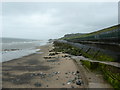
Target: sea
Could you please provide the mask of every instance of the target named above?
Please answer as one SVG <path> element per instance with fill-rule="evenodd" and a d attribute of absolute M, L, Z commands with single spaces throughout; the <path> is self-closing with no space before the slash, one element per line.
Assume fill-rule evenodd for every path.
<path fill-rule="evenodd" d="M 1 38 L 0 41 L 1 39 L 0 46 L 2 46 L 0 52 L 0 59 L 1 57 L 0 62 L 3 62 L 15 59 L 20 58 L 24 56 L 26 56 L 32 54 L 37 53 L 37 51 L 41 50 L 37 48 L 48 43 L 48 41 L 46 40 L 39 40 L 25 39 L 11 38 Z"/>

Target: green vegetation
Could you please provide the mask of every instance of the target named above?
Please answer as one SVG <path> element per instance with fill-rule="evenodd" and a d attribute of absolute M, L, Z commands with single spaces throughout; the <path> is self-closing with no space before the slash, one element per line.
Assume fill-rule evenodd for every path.
<path fill-rule="evenodd" d="M 99 51 L 91 49 L 88 48 L 87 50 L 83 50 L 84 48 L 85 47 L 81 48 L 83 47 L 79 48 L 78 48 L 69 44 L 64 43 L 54 42 L 55 49 L 53 50 L 65 53 L 70 53 L 68 54 L 79 56 L 79 55 L 83 55 L 85 57 L 98 60 L 101 61 L 115 61 L 117 60 L 113 57 L 109 55 L 107 55 L 107 54 L 102 52 L 98 50 Z"/>
<path fill-rule="evenodd" d="M 63 43 L 54 42 L 54 47 L 55 45 L 54 51 L 63 52 L 64 53 L 68 53 L 72 55 L 80 55 L 81 53 L 80 54 L 80 49 L 77 48 L 67 44 Z"/>
<path fill-rule="evenodd" d="M 81 60 L 82 63 L 89 69 L 93 71 L 101 71 L 101 72 L 103 75 L 105 80 L 106 80 L 117 90 L 119 90 L 120 86 L 120 68 L 119 68 L 112 66 L 104 64 L 99 63 L 97 62 L 93 62 Z M 83 56 L 98 60 L 107 61 L 114 61 L 114 58 L 108 55 L 106 55 L 103 53 L 99 51 L 95 51 L 91 49 L 89 49 L 85 51 L 84 51 L 82 47 L 81 49 L 65 43 L 61 43 L 56 41 L 55 43 L 54 41 L 54 51 L 60 51 L 58 52 L 68 53 L 72 55 L 83 55 Z"/>
<path fill-rule="evenodd" d="M 107 28 L 97 31 L 91 33 L 79 35 L 68 37 L 64 37 L 59 39 L 68 40 L 73 39 L 77 39 L 85 37 L 88 37 L 89 35 L 89 38 L 93 35 L 99 34 L 103 32 L 111 31 L 118 28 L 119 25 L 117 25 Z"/>
<path fill-rule="evenodd" d="M 117 90 L 119 90 L 120 86 L 120 68 L 119 68 L 112 66 L 104 64 L 93 62 L 81 60 L 82 63 L 89 69 L 93 71 L 101 71 L 101 72 L 103 75 L 105 80 L 106 80 Z"/>
<path fill-rule="evenodd" d="M 93 62 L 81 60 L 82 63 L 89 69 L 93 71 L 101 71 L 101 72 L 103 75 L 105 80 L 106 80 L 117 90 L 119 90 L 120 86 L 120 68 L 119 68 L 112 66 L 104 64 L 99 63 L 97 62 Z M 107 61 L 114 61 L 114 58 L 99 51 L 95 51 L 91 49 L 89 49 L 85 51 L 84 51 L 82 47 L 81 49 L 65 43 L 61 43 L 56 41 L 54 43 L 54 51 L 60 51 L 58 52 L 68 53 L 72 55 L 83 55 L 83 56 L 98 60 Z"/>

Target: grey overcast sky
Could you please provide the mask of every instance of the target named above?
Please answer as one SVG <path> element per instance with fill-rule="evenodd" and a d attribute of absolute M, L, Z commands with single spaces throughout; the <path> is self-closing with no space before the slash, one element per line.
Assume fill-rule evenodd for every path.
<path fill-rule="evenodd" d="M 2 5 L 2 13 L 3 27 L 2 36 L 5 37 L 23 38 L 32 39 L 42 39 L 59 38 L 66 34 L 71 33 L 86 33 L 91 32 L 105 28 L 111 26 L 118 24 L 118 3 L 116 2 L 74 2 L 76 3 L 70 2 L 60 2 L 56 3 L 52 2 L 4 2 Z"/>

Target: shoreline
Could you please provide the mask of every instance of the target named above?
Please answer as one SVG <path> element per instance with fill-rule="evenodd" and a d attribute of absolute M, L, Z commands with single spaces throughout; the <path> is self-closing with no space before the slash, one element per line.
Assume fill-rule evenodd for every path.
<path fill-rule="evenodd" d="M 75 79 L 73 84 L 72 80 L 77 78 L 78 78 L 78 75 L 82 83 L 82 80 L 79 74 L 77 74 L 75 73 L 79 70 L 78 69 L 74 64 L 74 62 L 68 57 L 63 57 L 67 55 L 68 54 L 64 54 L 60 52 L 58 52 L 60 53 L 52 56 L 48 54 L 53 53 L 55 52 L 50 52 L 48 51 L 52 50 L 53 46 L 52 44 L 48 44 L 46 45 L 38 47 L 42 50 L 39 51 L 44 53 L 40 53 L 42 54 L 37 53 L 27 56 L 25 56 L 21 58 L 12 60 L 5 62 L 1 63 L 3 64 L 2 69 L 2 76 L 3 74 L 2 80 L 3 78 L 2 84 L 3 88 L 63 88 L 61 87 L 66 88 L 83 88 L 84 86 L 83 84 L 79 85 L 76 85 L 75 81 Z M 52 57 L 49 59 L 45 59 L 45 57 Z M 72 69 L 71 67 L 72 65 Z"/>
<path fill-rule="evenodd" d="M 3 64 L 2 69 L 2 76 L 3 74 L 2 81 L 3 79 L 2 84 L 3 88 L 86 88 L 93 87 L 95 88 L 96 86 L 94 84 L 90 85 L 88 84 L 91 83 L 96 82 L 97 78 L 100 78 L 98 77 L 97 76 L 95 81 L 94 76 L 98 74 L 95 74 L 93 77 L 90 72 L 91 71 L 87 72 L 86 69 L 81 65 L 83 64 L 79 64 L 74 61 L 69 54 L 64 53 L 60 52 L 51 52 L 51 51 L 54 47 L 53 48 L 53 44 L 48 44 L 41 46 L 38 48 L 42 50 L 39 51 L 44 53 L 38 53 L 40 52 L 27 56 L 25 56 L 21 58 L 12 60 L 5 62 L 1 63 Z M 103 83 L 107 86 L 103 85 L 103 88 L 109 88 L 111 87 L 104 82 Z M 98 86 L 100 86 L 102 85 L 98 83 Z M 89 80 L 87 79 L 92 78 Z M 96 87 L 98 88 L 100 88 L 100 87 Z M 100 82 L 101 84 L 101 81 Z"/>
<path fill-rule="evenodd" d="M 34 49 L 34 52 L 31 52 L 32 53 L 25 54 L 17 57 L 14 57 L 14 59 L 6 60 L 5 61 L 2 60 L 0 63 L 3 63 L 3 62 L 8 62 L 13 60 L 16 60 L 21 58 L 23 58 L 34 54 L 37 54 L 37 52 L 40 52 L 41 49 L 40 49 L 42 46 L 49 45 L 49 43 L 46 43 L 47 44 L 41 45 L 41 46 L 38 46 Z M 19 50 L 18 48 L 17 50 Z M 29 49 L 28 49 L 29 50 Z M 39 49 L 39 50 L 38 50 Z M 12 50 L 11 50 L 12 51 Z M 14 50 L 13 51 L 14 51 Z M 42 52 L 41 53 L 42 53 Z"/>

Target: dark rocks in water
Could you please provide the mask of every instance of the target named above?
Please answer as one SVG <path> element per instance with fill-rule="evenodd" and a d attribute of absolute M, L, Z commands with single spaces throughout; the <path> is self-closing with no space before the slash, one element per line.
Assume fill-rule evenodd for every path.
<path fill-rule="evenodd" d="M 76 85 L 81 85 L 81 81 L 79 80 L 77 80 L 76 83 Z"/>
<path fill-rule="evenodd" d="M 13 51 L 20 50 L 22 49 L 5 49 L 2 51 Z"/>
<path fill-rule="evenodd" d="M 34 84 L 36 87 L 41 87 L 42 86 L 40 82 L 39 84 L 38 82 Z"/>

